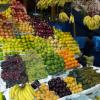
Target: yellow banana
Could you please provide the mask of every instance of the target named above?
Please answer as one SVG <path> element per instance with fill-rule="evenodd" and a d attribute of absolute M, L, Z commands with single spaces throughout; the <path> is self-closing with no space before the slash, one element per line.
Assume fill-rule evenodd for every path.
<path fill-rule="evenodd" d="M 20 100 L 19 96 L 20 88 L 20 87 L 15 90 L 15 95 L 14 100 Z"/>
<path fill-rule="evenodd" d="M 100 26 L 100 16 L 99 15 L 95 15 L 94 17 L 93 15 L 93 18 L 95 21 L 98 27 Z"/>
<path fill-rule="evenodd" d="M 50 1 L 46 0 L 38 0 L 37 7 L 41 9 L 44 9 L 49 7 L 50 6 L 54 5 L 61 6 L 65 6 L 63 5 L 67 2 L 72 2 L 76 0 L 48 0 Z M 45 2 L 45 3 L 44 4 L 44 2 Z"/>
<path fill-rule="evenodd" d="M 90 16 L 86 16 L 86 18 L 85 16 L 83 21 L 84 25 L 87 25 L 87 22 L 92 19 L 91 18 Z"/>
<path fill-rule="evenodd" d="M 59 15 L 59 20 L 63 22 L 70 20 L 69 19 L 68 15 L 64 12 L 61 12 Z"/>
<path fill-rule="evenodd" d="M 63 7 L 66 2 L 66 0 L 59 0 L 58 5 Z"/>
<path fill-rule="evenodd" d="M 93 16 L 94 20 L 95 20 L 99 22 L 100 22 L 100 16 L 99 15 L 95 15 Z"/>
<path fill-rule="evenodd" d="M 74 21 L 74 16 L 71 14 L 69 21 L 70 23 L 74 23 L 75 19 Z"/>
<path fill-rule="evenodd" d="M 30 88 L 29 84 L 27 84 L 26 83 L 25 90 L 28 94 L 30 96 L 27 96 L 31 99 L 29 100 L 34 100 L 34 91 L 30 89 Z"/>
<path fill-rule="evenodd" d="M 24 100 L 29 100 L 27 99 L 31 100 L 30 99 L 29 95 L 26 94 L 29 94 L 25 92 L 27 91 L 25 90 L 22 91 L 22 98 L 23 96 Z"/>
<path fill-rule="evenodd" d="M 32 94 L 31 96 L 29 92 L 28 94 L 28 90 L 27 92 L 26 87 L 24 91 L 23 90 L 23 95 L 26 100 L 34 100 Z"/>
<path fill-rule="evenodd" d="M 27 83 L 26 85 L 34 96 L 34 92 L 35 93 L 33 88 L 32 88 L 30 84 Z"/>
<path fill-rule="evenodd" d="M 20 89 L 20 90 L 18 94 L 19 100 L 31 100 L 27 97 L 26 99 L 26 96 L 24 94 L 25 89 L 24 88 Z"/>
<path fill-rule="evenodd" d="M 100 16 L 98 15 L 96 15 L 92 17 L 88 16 L 86 16 L 83 21 L 84 25 L 86 25 L 90 30 L 94 30 L 99 28 L 100 26 Z"/>
<path fill-rule="evenodd" d="M 11 100 L 13 100 L 14 96 L 15 98 L 15 92 L 17 88 L 18 90 L 18 85 L 16 85 L 10 89 L 9 95 Z"/>
<path fill-rule="evenodd" d="M 52 0 L 50 0 L 47 2 L 49 6 L 52 4 Z"/>

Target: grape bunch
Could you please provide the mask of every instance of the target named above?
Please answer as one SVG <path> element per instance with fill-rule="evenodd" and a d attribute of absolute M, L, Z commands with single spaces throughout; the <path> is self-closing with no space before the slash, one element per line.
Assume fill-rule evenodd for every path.
<path fill-rule="evenodd" d="M 35 28 L 35 32 L 36 30 L 35 35 L 38 36 L 39 36 L 43 38 L 48 38 L 49 36 L 53 36 L 53 29 L 47 24 L 49 23 L 44 20 L 42 20 L 36 17 L 37 18 L 31 19 L 32 24 Z"/>
<path fill-rule="evenodd" d="M 68 95 L 71 95 L 72 93 L 68 87 L 67 88 L 67 84 L 60 78 L 58 77 L 56 78 L 51 79 L 48 83 L 49 87 L 49 88 L 51 91 L 55 91 L 57 95 L 59 95 L 60 98 Z"/>
<path fill-rule="evenodd" d="M 31 50 L 31 49 L 27 51 L 25 51 L 25 55 L 22 57 L 25 62 L 26 73 L 27 73 L 29 81 L 31 82 L 32 81 L 42 79 L 47 77 L 48 75 L 47 71 L 45 70 L 45 66 L 43 62 L 43 60 L 41 56 L 42 55 L 39 55 L 35 50 Z"/>
<path fill-rule="evenodd" d="M 24 63 L 22 59 L 19 55 L 15 55 L 11 56 L 7 56 L 5 62 L 4 60 L 1 64 L 2 71 L 1 75 L 2 79 L 6 82 L 6 87 L 8 88 L 16 84 L 18 84 L 25 83 L 28 79 L 26 74 L 25 71 Z"/>

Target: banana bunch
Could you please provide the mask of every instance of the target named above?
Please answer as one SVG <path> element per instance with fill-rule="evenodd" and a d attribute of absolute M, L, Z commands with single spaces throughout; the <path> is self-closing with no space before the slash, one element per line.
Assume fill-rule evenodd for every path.
<path fill-rule="evenodd" d="M 5 4 L 9 3 L 10 0 L 0 0 L 0 4 Z"/>
<path fill-rule="evenodd" d="M 11 12 L 12 14 L 12 10 L 10 6 L 9 8 L 2 12 L 1 13 L 2 15 L 9 19 L 10 18 L 11 20 L 12 17 Z"/>
<path fill-rule="evenodd" d="M 27 84 L 26 83 L 24 87 L 20 87 L 19 85 L 16 85 L 11 88 L 9 93 L 10 99 L 11 100 L 34 100 L 34 95 L 35 93 L 32 87 L 30 86 L 32 85 Z"/>
<path fill-rule="evenodd" d="M 42 9 L 40 10 L 45 9 L 46 9 L 50 6 L 56 5 L 57 4 L 59 0 L 39 0 L 37 4 L 38 9 Z"/>
<path fill-rule="evenodd" d="M 75 21 L 74 17 L 71 13 L 71 15 L 69 19 L 69 23 L 74 23 Z"/>
<path fill-rule="evenodd" d="M 53 0 L 39 0 L 37 4 L 37 8 L 42 10 L 43 9 L 47 9 L 49 5 L 50 6 L 51 5 Z"/>
<path fill-rule="evenodd" d="M 65 22 L 69 20 L 69 19 L 68 15 L 64 12 L 61 12 L 59 15 L 59 19 L 61 22 Z"/>
<path fill-rule="evenodd" d="M 58 0 L 57 5 L 63 7 L 65 4 L 66 3 L 72 2 L 77 0 Z"/>
<path fill-rule="evenodd" d="M 97 26 L 100 27 L 100 15 L 96 15 L 92 18 L 96 21 Z"/>
<path fill-rule="evenodd" d="M 86 16 L 83 21 L 84 25 L 85 25 L 91 30 L 95 30 L 100 28 L 100 16 L 98 15 L 94 15 L 93 17 L 89 16 Z"/>
<path fill-rule="evenodd" d="M 64 3 L 70 2 L 77 1 L 75 0 L 39 0 L 37 4 L 38 9 L 45 9 L 49 7 L 50 6 L 57 5 L 58 6 L 62 6 L 62 7 L 66 4 Z"/>

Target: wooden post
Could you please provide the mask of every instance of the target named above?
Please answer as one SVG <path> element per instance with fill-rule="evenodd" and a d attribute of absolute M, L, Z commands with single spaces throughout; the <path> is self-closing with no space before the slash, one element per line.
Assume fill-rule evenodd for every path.
<path fill-rule="evenodd" d="M 56 6 L 54 4 L 51 8 L 51 13 L 52 21 L 56 16 Z"/>

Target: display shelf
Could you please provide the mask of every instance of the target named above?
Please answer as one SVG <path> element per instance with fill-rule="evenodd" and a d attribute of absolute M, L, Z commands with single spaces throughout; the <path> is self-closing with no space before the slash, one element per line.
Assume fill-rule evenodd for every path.
<path fill-rule="evenodd" d="M 83 95 L 87 95 L 92 94 L 92 95 L 96 93 L 100 90 L 100 84 L 98 84 L 86 90 L 83 90 L 82 92 L 74 94 L 67 96 L 64 97 L 59 99 L 60 100 L 64 100 L 69 99 L 67 100 L 72 99 L 72 100 L 79 97 Z M 51 79 L 57 77 L 57 76 L 55 76 L 51 77 L 53 76 L 49 76 L 45 79 L 38 80 L 41 82 L 39 83 L 46 83 Z M 6 100 L 10 100 L 9 97 L 9 89 L 6 89 L 6 91 L 4 91 L 4 95 L 6 96 Z M 100 68 L 94 66 L 90 66 L 93 67 L 94 70 L 100 71 Z M 67 71 L 67 74 L 64 74 L 60 75 L 60 77 L 64 78 L 68 73 Z M 100 72 L 99 71 L 99 73 L 100 73 Z M 90 98 L 90 100 L 91 100 L 91 99 Z M 59 76 L 58 76 L 58 77 L 59 77 Z"/>

